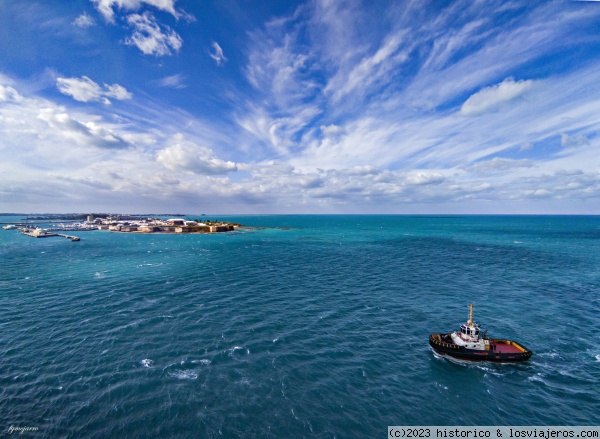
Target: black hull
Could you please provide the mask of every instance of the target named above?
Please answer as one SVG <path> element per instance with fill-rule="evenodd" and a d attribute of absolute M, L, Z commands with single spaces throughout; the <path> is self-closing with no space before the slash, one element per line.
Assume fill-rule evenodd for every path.
<path fill-rule="evenodd" d="M 532 351 L 515 342 L 508 340 L 490 339 L 491 344 L 495 342 L 516 346 L 518 346 L 518 352 L 500 352 L 489 350 L 482 350 L 466 349 L 465 347 L 456 345 L 452 342 L 442 341 L 448 338 L 449 334 L 431 334 L 429 338 L 429 343 L 436 353 L 450 356 L 459 359 L 473 361 L 485 361 L 501 363 L 520 362 L 528 360 L 532 355 Z"/>

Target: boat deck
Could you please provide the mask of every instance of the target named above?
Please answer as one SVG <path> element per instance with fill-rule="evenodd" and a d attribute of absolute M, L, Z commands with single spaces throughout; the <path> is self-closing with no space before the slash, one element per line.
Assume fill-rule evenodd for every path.
<path fill-rule="evenodd" d="M 512 353 L 516 354 L 522 352 L 522 350 L 511 344 L 509 344 L 502 342 L 491 342 L 490 345 L 491 350 L 496 353 Z"/>

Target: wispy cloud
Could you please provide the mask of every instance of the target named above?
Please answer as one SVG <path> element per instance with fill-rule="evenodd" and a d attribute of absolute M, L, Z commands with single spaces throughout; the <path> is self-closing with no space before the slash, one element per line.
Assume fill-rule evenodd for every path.
<path fill-rule="evenodd" d="M 73 25 L 84 28 L 89 27 L 94 25 L 95 23 L 91 16 L 85 13 L 83 13 L 75 19 L 72 23 Z"/>
<path fill-rule="evenodd" d="M 349 72 L 339 71 L 337 75 L 332 78 L 324 90 L 325 93 L 331 93 L 334 102 L 351 93 L 356 93 L 359 89 L 361 94 L 367 93 L 374 84 L 381 85 L 381 80 L 387 83 L 390 79 L 390 73 L 399 67 L 398 66 L 409 59 L 410 47 L 403 47 L 403 34 L 391 34 L 372 55 L 368 55 L 362 58 Z"/>
<path fill-rule="evenodd" d="M 60 92 L 71 97 L 76 100 L 81 102 L 100 101 L 107 105 L 111 103 L 108 98 L 113 98 L 119 100 L 126 100 L 132 98 L 132 94 L 119 84 L 114 84 L 110 85 L 106 84 L 102 87 L 98 84 L 86 76 L 79 78 L 57 78 L 57 86 Z"/>
<path fill-rule="evenodd" d="M 408 187 L 424 186 L 419 197 L 425 200 L 507 199 L 532 195 L 520 189 L 526 175 L 553 175 L 563 166 L 570 166 L 578 160 L 569 149 L 559 158 L 553 157 L 550 149 L 535 149 L 536 159 L 508 158 L 515 154 L 532 151 L 533 145 L 547 143 L 558 137 L 563 145 L 588 145 L 578 130 L 593 131 L 600 121 L 590 107 L 600 96 L 592 90 L 596 75 L 592 69 L 544 79 L 513 79 L 513 71 L 523 62 L 534 59 L 565 44 L 565 38 L 578 39 L 568 30 L 584 18 L 578 11 L 558 15 L 554 5 L 532 8 L 504 28 L 492 25 L 504 6 L 496 8 L 456 1 L 441 14 L 419 14 L 409 3 L 404 11 L 393 11 L 389 14 L 396 22 L 387 33 L 377 35 L 376 41 L 352 37 L 352 26 L 346 34 L 344 23 L 361 23 L 362 17 L 356 7 L 338 11 L 331 3 L 319 3 L 315 10 L 303 10 L 267 25 L 265 34 L 254 34 L 246 77 L 270 105 L 249 108 L 246 117 L 238 117 L 238 122 L 250 134 L 273 146 L 278 158 L 293 167 L 286 178 L 291 179 L 322 169 L 332 171 L 319 176 L 318 192 L 332 198 L 338 189 L 345 199 L 362 200 L 378 188 L 392 199 L 417 200 L 417 191 L 409 194 Z M 365 164 L 381 169 L 377 182 L 370 177 L 360 189 L 347 182 L 343 187 L 333 185 L 328 176 L 335 175 L 333 170 L 352 169 Z M 310 110 L 309 114 L 284 130 L 284 123 Z M 300 35 L 310 35 L 318 43 L 311 47 Z M 585 166 L 587 172 L 592 172 L 598 161 L 594 159 Z M 333 36 L 339 36 L 338 47 L 326 43 Z"/>
<path fill-rule="evenodd" d="M 222 49 L 218 43 L 213 41 L 212 45 L 212 49 L 209 55 L 217 64 L 217 65 L 221 65 L 225 63 L 227 59 L 224 55 Z"/>
<path fill-rule="evenodd" d="M 184 74 L 177 74 L 175 75 L 167 76 L 155 82 L 161 87 L 164 87 L 178 89 L 182 89 L 188 87 L 185 83 L 186 77 Z"/>

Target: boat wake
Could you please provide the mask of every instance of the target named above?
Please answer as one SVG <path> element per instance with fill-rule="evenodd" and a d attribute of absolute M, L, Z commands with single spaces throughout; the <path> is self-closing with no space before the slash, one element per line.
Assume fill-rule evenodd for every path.
<path fill-rule="evenodd" d="M 511 365 L 511 363 L 502 363 L 482 360 L 476 361 L 456 358 L 442 353 L 436 352 L 433 348 L 429 347 L 436 359 L 440 360 L 449 361 L 455 364 L 465 367 L 471 367 L 479 369 L 485 372 L 490 373 L 494 375 L 499 375 L 495 369 L 499 367 L 503 367 Z"/>
<path fill-rule="evenodd" d="M 482 363 L 482 361 L 474 361 L 462 359 L 458 359 L 458 358 L 435 351 L 431 346 L 430 349 L 433 354 L 435 358 L 440 359 L 447 360 L 453 363 L 465 366 L 473 365 L 477 365 L 478 363 Z"/>

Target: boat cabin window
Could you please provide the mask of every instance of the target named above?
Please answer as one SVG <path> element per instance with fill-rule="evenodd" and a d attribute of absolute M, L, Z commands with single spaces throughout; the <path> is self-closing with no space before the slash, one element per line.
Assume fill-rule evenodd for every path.
<path fill-rule="evenodd" d="M 461 332 L 464 334 L 472 336 L 478 336 L 479 334 L 479 328 L 475 328 L 471 329 L 472 328 L 465 326 L 467 325 L 461 325 Z"/>

